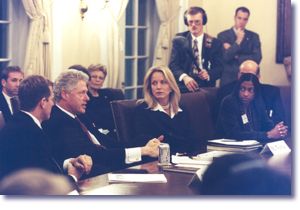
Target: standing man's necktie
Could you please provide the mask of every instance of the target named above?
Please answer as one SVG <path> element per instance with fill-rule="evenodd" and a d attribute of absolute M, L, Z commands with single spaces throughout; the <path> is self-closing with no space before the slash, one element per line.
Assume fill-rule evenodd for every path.
<path fill-rule="evenodd" d="M 20 110 L 19 103 L 19 101 L 17 97 L 11 97 L 10 100 L 12 108 L 12 114 L 14 114 Z"/>
<path fill-rule="evenodd" d="M 197 76 L 199 71 L 198 68 L 199 66 L 200 68 L 199 58 L 199 54 L 198 43 L 197 39 L 194 39 L 193 44 L 193 46 L 192 50 L 193 48 L 194 59 L 195 59 L 198 66 L 198 67 L 194 64 L 193 67 L 193 74 L 197 74 Z"/>

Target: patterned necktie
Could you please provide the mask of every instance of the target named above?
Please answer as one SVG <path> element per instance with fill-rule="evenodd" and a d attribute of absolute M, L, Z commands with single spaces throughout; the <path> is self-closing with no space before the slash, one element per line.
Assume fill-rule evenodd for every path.
<path fill-rule="evenodd" d="M 17 98 L 18 97 L 14 97 L 10 98 L 10 100 L 12 108 L 12 114 L 14 114 L 19 111 L 20 107 L 19 109 L 19 102 Z"/>
<path fill-rule="evenodd" d="M 92 143 L 98 147 L 106 148 L 104 146 L 100 144 L 100 141 L 99 144 L 95 143 L 95 142 L 92 137 L 87 128 L 80 120 L 78 117 L 75 117 L 75 119 L 80 125 L 80 126 L 85 134 Z"/>
<path fill-rule="evenodd" d="M 198 43 L 197 39 L 194 39 L 193 44 L 193 51 L 194 57 L 198 66 L 199 67 L 200 67 L 199 64 L 199 54 Z M 198 74 L 199 71 L 196 65 L 194 63 L 193 68 L 193 74 Z"/>

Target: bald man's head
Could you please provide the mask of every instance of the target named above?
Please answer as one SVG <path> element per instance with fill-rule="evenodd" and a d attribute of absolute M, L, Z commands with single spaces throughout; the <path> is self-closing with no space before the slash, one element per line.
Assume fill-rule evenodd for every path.
<path fill-rule="evenodd" d="M 239 68 L 238 79 L 240 78 L 242 74 L 249 73 L 256 75 L 259 79 L 260 76 L 259 67 L 257 63 L 255 61 L 251 60 L 247 60 L 245 61 L 241 64 Z"/>

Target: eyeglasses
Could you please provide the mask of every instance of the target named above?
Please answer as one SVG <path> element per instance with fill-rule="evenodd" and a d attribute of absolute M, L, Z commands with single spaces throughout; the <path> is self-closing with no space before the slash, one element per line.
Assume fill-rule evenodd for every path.
<path fill-rule="evenodd" d="M 191 20 L 189 21 L 188 22 L 189 27 L 190 26 L 194 25 L 193 24 L 198 26 L 199 25 L 203 22 L 200 20 L 193 20 L 195 21 Z"/>

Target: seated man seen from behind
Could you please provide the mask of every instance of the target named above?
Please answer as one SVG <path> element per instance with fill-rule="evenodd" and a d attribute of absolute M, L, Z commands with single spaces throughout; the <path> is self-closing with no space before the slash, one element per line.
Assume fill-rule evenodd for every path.
<path fill-rule="evenodd" d="M 20 111 L 13 116 L 0 133 L 0 178 L 8 175 L 11 173 L 24 168 L 31 168 L 33 167 L 43 169 L 55 173 L 62 174 L 60 173 L 68 174 L 71 181 L 77 181 L 83 174 L 87 174 L 90 172 L 92 165 L 92 158 L 79 152 L 78 155 L 71 154 L 67 154 L 59 164 L 55 158 L 50 148 L 50 146 L 53 140 L 47 136 L 41 126 L 41 123 L 49 118 L 52 106 L 54 105 L 54 98 L 52 88 L 52 83 L 41 76 L 37 75 L 33 75 L 28 77 L 21 82 L 19 89 Z"/>
<path fill-rule="evenodd" d="M 291 195 L 291 180 L 290 176 L 269 166 L 258 156 L 247 154 L 231 154 L 216 158 L 203 174 L 202 181 L 196 187 L 202 195 Z"/>

